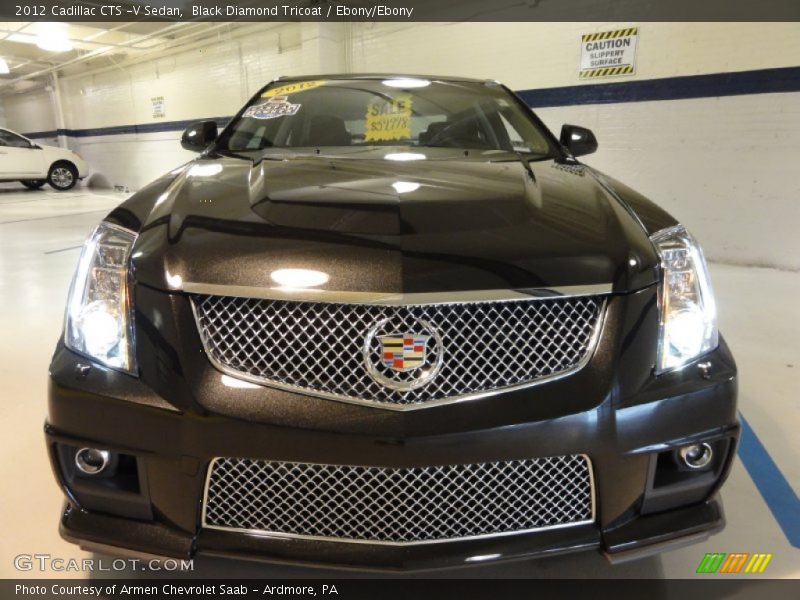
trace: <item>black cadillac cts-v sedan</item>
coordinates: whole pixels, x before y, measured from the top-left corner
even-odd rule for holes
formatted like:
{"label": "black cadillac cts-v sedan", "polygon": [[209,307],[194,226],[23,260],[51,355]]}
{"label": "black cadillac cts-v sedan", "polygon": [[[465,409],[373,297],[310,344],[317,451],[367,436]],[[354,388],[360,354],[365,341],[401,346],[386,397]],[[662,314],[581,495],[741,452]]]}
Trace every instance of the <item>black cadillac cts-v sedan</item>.
{"label": "black cadillac cts-v sedan", "polygon": [[718,491],[728,472],[738,439],[735,362],[717,330],[715,303],[702,250],[684,227],[642,195],[574,159],[598,147],[590,130],[566,124],[557,140],[520,99],[498,82],[397,75],[329,75],[274,81],[259,91],[219,134],[215,122],[198,122],[184,131],[182,145],[201,154],[135,194],[100,222],[83,249],[68,299],[64,331],[51,363],[47,443],[56,477],[66,496],[60,533],[83,547],[113,553],[183,557],[201,554],[372,569],[437,568],[596,548],[614,563],[704,539],[725,524]]}

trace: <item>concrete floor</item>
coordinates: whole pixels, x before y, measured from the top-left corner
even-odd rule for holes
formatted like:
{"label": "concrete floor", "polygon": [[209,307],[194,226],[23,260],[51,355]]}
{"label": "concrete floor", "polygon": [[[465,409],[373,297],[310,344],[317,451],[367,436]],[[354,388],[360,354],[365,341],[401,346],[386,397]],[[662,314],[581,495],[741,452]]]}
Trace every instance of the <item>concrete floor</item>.
{"label": "concrete floor", "polygon": [[[66,292],[85,236],[108,211],[125,198],[120,193],[79,191],[58,194],[48,188],[31,192],[15,184],[0,184],[0,454],[6,458],[0,467],[0,480],[4,482],[0,505],[0,578],[56,576],[83,577],[82,573],[20,573],[13,568],[13,557],[19,554],[45,553],[66,559],[90,556],[58,538],[57,523],[62,497],[52,478],[44,447],[41,427],[46,413],[47,366],[61,327]],[[719,303],[721,328],[740,365],[740,410],[794,491],[794,499],[784,497],[784,507],[796,529],[799,518],[796,490],[800,487],[800,437],[796,434],[800,423],[800,320],[796,318],[800,284],[800,273],[712,264],[711,268]],[[459,577],[692,577],[705,552],[767,552],[775,554],[764,576],[800,578],[800,549],[792,546],[739,459],[722,494],[729,522],[725,530],[705,543],[625,565],[610,566],[597,552],[423,575]],[[347,573],[272,566],[219,559],[197,559],[193,575],[203,577],[347,577]]]}

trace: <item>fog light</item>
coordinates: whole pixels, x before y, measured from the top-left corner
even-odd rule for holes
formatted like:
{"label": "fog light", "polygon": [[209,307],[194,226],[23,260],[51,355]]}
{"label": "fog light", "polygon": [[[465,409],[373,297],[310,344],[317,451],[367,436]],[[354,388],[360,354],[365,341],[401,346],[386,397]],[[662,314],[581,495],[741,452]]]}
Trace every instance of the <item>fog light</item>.
{"label": "fog light", "polygon": [[706,467],[710,464],[713,457],[713,451],[710,445],[705,442],[700,444],[694,444],[682,447],[679,451],[679,455],[685,466],[691,469],[701,469]]}
{"label": "fog light", "polygon": [[75,456],[75,463],[79,471],[86,475],[96,475],[101,473],[105,470],[109,463],[111,458],[110,452],[106,450],[102,450],[91,448],[80,448]]}

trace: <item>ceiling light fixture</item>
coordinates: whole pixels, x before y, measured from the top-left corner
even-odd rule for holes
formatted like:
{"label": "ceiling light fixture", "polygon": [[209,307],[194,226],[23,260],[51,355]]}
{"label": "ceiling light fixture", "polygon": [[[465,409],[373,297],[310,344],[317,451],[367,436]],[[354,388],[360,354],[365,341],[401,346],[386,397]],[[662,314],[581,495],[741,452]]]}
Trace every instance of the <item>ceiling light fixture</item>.
{"label": "ceiling light fixture", "polygon": [[36,44],[40,49],[51,52],[65,52],[73,49],[73,45],[67,35],[66,26],[59,23],[43,23],[36,38]]}

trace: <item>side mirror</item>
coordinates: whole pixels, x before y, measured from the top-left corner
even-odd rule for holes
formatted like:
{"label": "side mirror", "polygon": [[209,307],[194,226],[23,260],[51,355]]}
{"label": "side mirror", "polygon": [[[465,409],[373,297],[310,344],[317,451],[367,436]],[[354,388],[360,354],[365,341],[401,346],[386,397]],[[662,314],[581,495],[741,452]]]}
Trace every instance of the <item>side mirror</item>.
{"label": "side mirror", "polygon": [[218,130],[216,122],[212,121],[200,121],[192,124],[184,130],[181,140],[181,145],[184,149],[195,152],[201,152],[205,150],[207,146],[217,138]]}
{"label": "side mirror", "polygon": [[576,157],[593,153],[598,149],[598,143],[596,137],[590,129],[574,125],[564,124],[562,128],[560,136],[560,143],[568,149]]}

